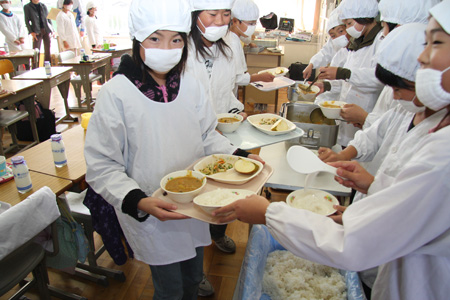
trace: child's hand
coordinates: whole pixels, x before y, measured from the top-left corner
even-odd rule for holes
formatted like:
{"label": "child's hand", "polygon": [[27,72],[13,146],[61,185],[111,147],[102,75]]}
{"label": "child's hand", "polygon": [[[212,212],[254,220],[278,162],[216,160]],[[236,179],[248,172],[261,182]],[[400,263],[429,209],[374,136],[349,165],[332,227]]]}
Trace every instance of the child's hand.
{"label": "child's hand", "polygon": [[169,211],[177,209],[177,206],[154,197],[147,197],[140,200],[138,204],[138,209],[139,209],[155,217],[161,221],[174,220],[184,219],[188,219],[189,217],[175,212]]}

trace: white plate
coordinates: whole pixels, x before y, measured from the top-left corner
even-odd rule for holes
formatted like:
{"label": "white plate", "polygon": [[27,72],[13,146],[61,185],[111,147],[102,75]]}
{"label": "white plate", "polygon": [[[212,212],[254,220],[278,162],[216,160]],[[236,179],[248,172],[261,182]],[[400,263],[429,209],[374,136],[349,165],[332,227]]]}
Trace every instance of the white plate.
{"label": "white plate", "polygon": [[[332,214],[336,212],[336,209],[333,208],[333,205],[339,205],[339,201],[331,194],[324,191],[313,189],[300,189],[302,190],[297,190],[289,194],[286,199],[286,203],[290,206],[296,208],[309,210],[315,213],[327,216]],[[312,197],[309,195],[314,195]]]}
{"label": "white plate", "polygon": [[209,179],[224,183],[233,184],[243,184],[249,181],[258,175],[262,171],[263,167],[262,163],[258,161],[251,159],[233,155],[223,154],[215,154],[206,157],[197,163],[193,167],[195,171],[201,172],[200,170],[204,168],[209,164],[214,164],[217,160],[221,158],[233,165],[240,158],[248,160],[254,163],[258,166],[258,170],[254,173],[250,174],[242,174],[237,172],[234,167],[224,172],[217,173],[212,175],[204,175]]}
{"label": "white plate", "polygon": [[[297,127],[295,124],[288,120],[287,119],[275,114],[265,113],[267,114],[260,114],[249,116],[247,119],[249,123],[257,129],[266,134],[275,136],[276,135],[280,135],[288,133],[294,131]],[[288,130],[282,131],[274,131],[270,130],[272,126],[273,125],[261,125],[260,123],[262,119],[267,119],[270,118],[283,119],[286,123],[288,126]]]}
{"label": "white plate", "polygon": [[273,82],[264,82],[260,81],[249,83],[253,86],[261,91],[267,92],[294,85],[295,81],[286,77],[282,76],[279,76],[274,78]]}
{"label": "white plate", "polygon": [[265,70],[259,71],[258,74],[264,73],[266,72],[270,73],[276,77],[278,77],[286,75],[288,72],[289,71],[288,68],[284,67],[275,67],[277,68],[273,68]]}

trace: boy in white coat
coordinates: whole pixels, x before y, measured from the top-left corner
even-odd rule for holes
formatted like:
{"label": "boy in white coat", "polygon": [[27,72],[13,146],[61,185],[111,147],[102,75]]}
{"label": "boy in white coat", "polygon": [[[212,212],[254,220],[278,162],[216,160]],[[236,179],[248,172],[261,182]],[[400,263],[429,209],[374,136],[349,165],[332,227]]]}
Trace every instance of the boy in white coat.
{"label": "boy in white coat", "polygon": [[2,11],[0,13],[0,30],[5,37],[5,40],[8,45],[10,52],[17,52],[23,50],[23,45],[24,47],[26,33],[25,28],[23,21],[10,11],[11,4],[11,0],[2,0],[0,3],[2,7]]}

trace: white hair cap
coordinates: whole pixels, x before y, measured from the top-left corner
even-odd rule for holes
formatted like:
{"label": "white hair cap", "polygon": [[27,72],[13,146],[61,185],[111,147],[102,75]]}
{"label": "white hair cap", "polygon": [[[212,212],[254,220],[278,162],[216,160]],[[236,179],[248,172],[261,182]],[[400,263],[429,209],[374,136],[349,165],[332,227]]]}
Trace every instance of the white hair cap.
{"label": "white hair cap", "polygon": [[259,9],[255,2],[252,0],[235,0],[234,4],[232,8],[232,17],[238,19],[242,21],[254,21],[259,19]]}
{"label": "white hair cap", "polygon": [[436,20],[446,32],[448,34],[450,34],[450,15],[449,17],[450,11],[450,0],[445,0],[440,3],[436,5],[428,11],[430,12],[430,13]]}
{"label": "white hair cap", "polygon": [[339,17],[342,19],[368,18],[375,18],[378,14],[378,2],[375,0],[344,0],[339,6]]}
{"label": "white hair cap", "polygon": [[193,10],[193,11],[204,10],[213,10],[226,9],[230,10],[233,6],[234,0],[192,0]]}
{"label": "white hair cap", "polygon": [[339,18],[339,14],[337,10],[336,9],[331,12],[327,22],[326,29],[327,34],[332,28],[333,28],[340,25],[342,25],[345,23]]}
{"label": "white hair cap", "polygon": [[400,77],[410,81],[415,82],[415,75],[420,66],[418,59],[424,48],[425,38],[424,32],[426,28],[426,24],[418,23],[409,23],[396,28],[386,36],[380,45],[377,51],[377,63],[381,65],[383,68]]}
{"label": "white hair cap", "polygon": [[402,25],[410,23],[421,23],[428,24],[429,9],[441,1],[439,0],[381,0],[378,7],[381,15],[380,20],[386,22],[398,24]]}
{"label": "white hair cap", "polygon": [[86,11],[88,11],[90,9],[95,7],[96,8],[97,6],[95,2],[93,1],[88,1],[86,7]]}
{"label": "white hair cap", "polygon": [[131,39],[135,38],[141,42],[154,32],[158,30],[166,30],[189,33],[191,24],[191,7],[188,0],[133,0],[130,6],[128,22]]}

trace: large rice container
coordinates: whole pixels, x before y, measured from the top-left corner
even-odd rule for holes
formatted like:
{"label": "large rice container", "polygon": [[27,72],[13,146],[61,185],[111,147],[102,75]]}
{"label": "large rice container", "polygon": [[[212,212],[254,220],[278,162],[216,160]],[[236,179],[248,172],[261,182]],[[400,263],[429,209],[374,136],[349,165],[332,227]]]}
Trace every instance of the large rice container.
{"label": "large rice container", "polygon": [[[262,286],[264,273],[267,257],[271,252],[278,250],[286,250],[270,234],[266,226],[260,225],[255,225],[252,228],[237,284],[233,296],[233,300],[239,300],[243,299],[250,300],[270,300],[271,298],[266,294],[262,294]],[[347,300],[366,300],[357,272],[340,270],[340,273],[344,276],[347,288]]]}

